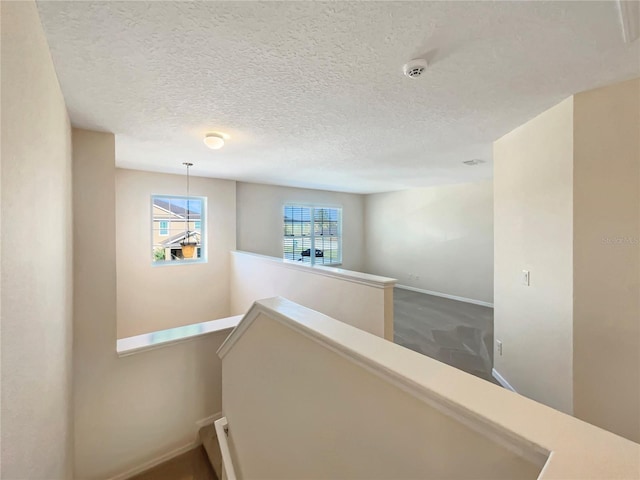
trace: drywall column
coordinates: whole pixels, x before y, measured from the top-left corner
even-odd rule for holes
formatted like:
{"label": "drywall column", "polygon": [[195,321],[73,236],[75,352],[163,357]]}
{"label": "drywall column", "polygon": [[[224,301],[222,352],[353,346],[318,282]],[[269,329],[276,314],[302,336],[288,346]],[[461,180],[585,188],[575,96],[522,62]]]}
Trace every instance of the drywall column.
{"label": "drywall column", "polygon": [[115,359],[116,323],[115,202],[115,139],[113,134],[73,129],[73,175],[74,253],[74,333],[75,429],[76,452],[75,475],[79,478],[91,478],[94,471],[101,468],[99,451],[104,448],[103,427],[105,409],[118,409],[116,404],[109,405],[109,380]]}
{"label": "drywall column", "polygon": [[1,2],[1,99],[2,111],[1,174],[2,284],[1,357],[1,478],[71,478],[73,458],[72,394],[72,284],[71,145],[69,120],[35,4],[35,2]]}
{"label": "drywall column", "polygon": [[574,394],[574,413],[578,417],[640,443],[640,179],[640,78],[632,81],[579,94],[574,99]]}
{"label": "drywall column", "polygon": [[[494,368],[520,393],[567,413],[573,413],[572,389],[573,255],[572,219],[573,213],[573,98],[569,98],[498,140],[494,145],[494,204],[495,272],[494,321],[495,339],[503,342],[503,353],[494,352]],[[522,270],[530,270],[530,286],[522,285]]]}

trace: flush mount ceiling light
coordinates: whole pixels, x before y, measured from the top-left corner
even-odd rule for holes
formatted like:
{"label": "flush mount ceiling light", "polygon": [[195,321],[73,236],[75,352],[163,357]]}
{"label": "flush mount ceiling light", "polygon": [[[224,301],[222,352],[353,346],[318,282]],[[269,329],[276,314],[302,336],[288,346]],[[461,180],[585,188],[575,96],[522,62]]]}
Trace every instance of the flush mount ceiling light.
{"label": "flush mount ceiling light", "polygon": [[211,149],[215,150],[219,149],[223,147],[225,142],[225,139],[223,135],[219,133],[209,133],[205,135],[204,141],[205,145]]}

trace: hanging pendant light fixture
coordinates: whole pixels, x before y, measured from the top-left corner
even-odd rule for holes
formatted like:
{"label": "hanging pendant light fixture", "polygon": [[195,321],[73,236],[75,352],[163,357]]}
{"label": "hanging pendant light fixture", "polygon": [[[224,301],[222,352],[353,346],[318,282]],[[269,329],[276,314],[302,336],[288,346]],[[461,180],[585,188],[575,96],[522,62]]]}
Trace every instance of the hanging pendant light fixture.
{"label": "hanging pendant light fixture", "polygon": [[186,206],[187,214],[187,219],[184,239],[180,243],[182,250],[183,258],[188,259],[194,258],[193,257],[198,243],[195,237],[196,233],[189,230],[190,224],[190,182],[189,169],[193,164],[189,162],[183,162],[187,170],[187,202]]}

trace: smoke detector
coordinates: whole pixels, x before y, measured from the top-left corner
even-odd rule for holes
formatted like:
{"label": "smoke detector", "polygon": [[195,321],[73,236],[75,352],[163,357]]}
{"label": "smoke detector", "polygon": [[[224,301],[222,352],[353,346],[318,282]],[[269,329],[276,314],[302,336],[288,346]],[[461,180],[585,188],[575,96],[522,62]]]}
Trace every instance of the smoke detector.
{"label": "smoke detector", "polygon": [[427,61],[423,59],[413,59],[403,66],[404,75],[410,78],[417,78],[421,76],[427,67],[428,65]]}

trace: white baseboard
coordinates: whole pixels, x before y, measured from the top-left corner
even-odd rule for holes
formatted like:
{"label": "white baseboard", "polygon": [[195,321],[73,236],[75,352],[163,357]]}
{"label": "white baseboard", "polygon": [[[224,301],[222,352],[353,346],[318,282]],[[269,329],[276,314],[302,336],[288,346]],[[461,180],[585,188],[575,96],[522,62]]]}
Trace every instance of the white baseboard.
{"label": "white baseboard", "polygon": [[492,375],[498,382],[502,386],[506,389],[507,389],[516,393],[518,393],[517,392],[503,376],[494,368],[492,370]]}
{"label": "white baseboard", "polygon": [[196,426],[198,431],[202,428],[206,426],[211,425],[217,420],[223,417],[222,412],[217,412],[217,413],[196,421]]}
{"label": "white baseboard", "polygon": [[214,423],[217,419],[222,418],[222,412],[217,412],[217,413],[196,421],[195,423],[196,429],[194,440],[184,445],[159,456],[135,467],[110,478],[108,480],[126,480],[130,478],[187,452],[192,449],[198,447],[201,443],[198,433],[201,428]]}
{"label": "white baseboard", "polygon": [[126,480],[130,478],[154,467],[160,464],[170,460],[198,446],[200,442],[196,441],[193,441],[178,448],[159,456],[140,465],[110,478],[109,480]]}
{"label": "white baseboard", "polygon": [[425,294],[437,296],[450,299],[464,302],[483,306],[493,308],[495,304],[487,302],[454,295],[447,294],[439,292],[428,290],[418,288],[404,285],[396,284],[395,287],[407,290]]}

